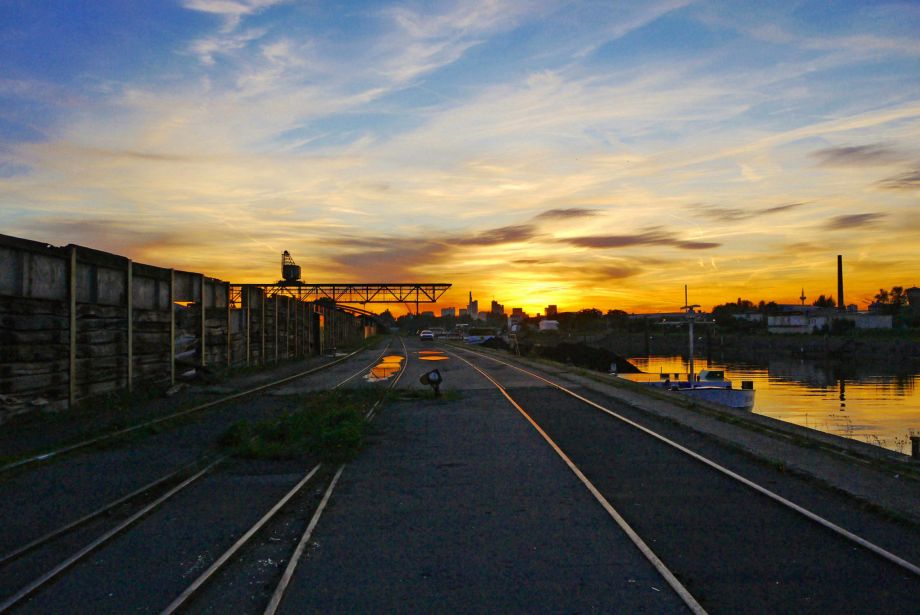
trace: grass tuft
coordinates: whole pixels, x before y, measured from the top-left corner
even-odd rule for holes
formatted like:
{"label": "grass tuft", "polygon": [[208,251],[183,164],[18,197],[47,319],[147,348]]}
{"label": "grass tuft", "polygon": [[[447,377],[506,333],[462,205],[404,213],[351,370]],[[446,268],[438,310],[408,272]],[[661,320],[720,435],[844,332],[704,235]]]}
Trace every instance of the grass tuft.
{"label": "grass tuft", "polygon": [[307,456],[316,457],[326,462],[337,463],[354,459],[360,451],[364,441],[366,429],[365,414],[379,396],[379,391],[363,389],[350,390],[320,391],[305,397],[296,411],[281,416],[253,423],[245,420],[236,423],[221,437],[220,444],[222,448],[232,450],[234,454],[242,457],[260,459],[283,459]]}

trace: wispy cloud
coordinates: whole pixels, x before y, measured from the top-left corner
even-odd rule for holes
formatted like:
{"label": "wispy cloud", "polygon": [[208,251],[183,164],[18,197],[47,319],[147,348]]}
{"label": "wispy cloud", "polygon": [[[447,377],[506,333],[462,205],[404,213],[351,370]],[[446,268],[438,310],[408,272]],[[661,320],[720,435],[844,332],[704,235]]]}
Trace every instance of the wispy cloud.
{"label": "wispy cloud", "polygon": [[880,213],[861,213],[833,217],[824,224],[824,228],[831,230],[855,230],[861,228],[872,227],[877,225],[886,218],[886,214]]}
{"label": "wispy cloud", "polygon": [[688,208],[695,212],[703,214],[707,218],[711,218],[714,220],[724,222],[735,222],[753,219],[765,216],[778,214],[794,210],[802,207],[806,203],[790,203],[766,208],[753,209],[731,208],[702,205],[693,205]]}
{"label": "wispy cloud", "polygon": [[275,5],[281,4],[290,0],[183,0],[182,4],[186,9],[217,15],[224,19],[224,30],[229,31],[234,29],[240,22],[242,18],[259,12]]}
{"label": "wispy cloud", "polygon": [[481,246],[489,246],[526,241],[532,239],[536,233],[535,227],[528,225],[516,225],[485,231],[466,238],[459,241],[470,244]]}
{"label": "wispy cloud", "polygon": [[[49,51],[36,41],[0,83],[0,227],[57,243],[83,242],[154,262],[261,280],[276,278],[277,252],[289,248],[317,280],[427,278],[433,270],[461,285],[543,302],[620,301],[651,306],[660,288],[692,282],[697,260],[702,277],[718,265],[719,284],[701,277],[714,295],[754,280],[772,292],[824,277],[821,242],[795,245],[805,229],[829,231],[878,262],[902,262],[893,277],[918,267],[902,251],[910,236],[911,196],[919,190],[920,103],[917,98],[916,50],[904,4],[840,9],[839,19],[823,20],[764,4],[669,0],[630,4],[531,2],[372,3],[335,12],[314,3],[267,0],[181,0],[165,22],[107,24],[127,38],[163,28],[164,36],[121,58],[95,58],[87,47]],[[0,51],[13,56],[15,33],[0,23]],[[32,68],[32,59],[53,55],[61,66]],[[599,289],[602,279],[629,280],[620,285]],[[884,234],[857,231],[886,225]]]}
{"label": "wispy cloud", "polygon": [[568,208],[564,209],[553,209],[545,211],[535,216],[533,220],[551,220],[568,219],[592,217],[598,215],[599,210],[595,209],[579,208]]}
{"label": "wispy cloud", "polygon": [[877,183],[879,187],[886,190],[903,191],[916,191],[920,190],[920,170],[915,170],[902,173],[882,180]]}
{"label": "wispy cloud", "polygon": [[902,161],[906,158],[903,153],[887,144],[869,144],[856,146],[842,146],[827,148],[813,152],[812,156],[818,160],[821,165],[830,167],[839,166],[847,167],[852,166],[885,165]]}
{"label": "wispy cloud", "polygon": [[482,42],[485,37],[510,29],[523,17],[537,9],[540,3],[535,1],[504,3],[491,0],[475,0],[467,2],[460,2],[443,12],[416,11],[405,6],[383,9],[380,13],[390,19],[395,27],[388,36],[378,42],[376,52],[384,60],[377,67],[383,74],[399,83],[405,83],[458,60],[466,51]]}
{"label": "wispy cloud", "polygon": [[225,56],[245,49],[249,44],[262,38],[267,32],[263,29],[250,29],[240,32],[228,33],[218,36],[211,36],[194,41],[190,47],[191,52],[196,56],[203,65],[214,66],[217,56]]}
{"label": "wispy cloud", "polygon": [[556,239],[560,242],[586,248],[605,249],[641,246],[669,246],[689,250],[703,250],[719,247],[721,243],[678,239],[672,233],[660,228],[651,228],[635,234],[623,235],[602,235],[571,237]]}

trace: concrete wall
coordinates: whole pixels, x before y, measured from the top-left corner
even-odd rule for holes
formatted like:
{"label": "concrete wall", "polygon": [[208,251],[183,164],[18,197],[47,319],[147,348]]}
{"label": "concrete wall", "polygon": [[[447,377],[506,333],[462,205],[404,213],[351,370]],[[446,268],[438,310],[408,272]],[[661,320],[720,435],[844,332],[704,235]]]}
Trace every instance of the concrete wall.
{"label": "concrete wall", "polygon": [[[284,296],[268,297],[255,286],[232,287],[229,283],[199,274],[135,263],[121,256],[73,245],[58,247],[0,234],[0,423],[16,414],[43,409],[60,410],[103,393],[134,390],[139,385],[167,386],[208,368],[258,365],[315,354],[362,339],[364,322],[329,306],[319,306]],[[234,302],[231,295],[237,288],[244,301]]]}
{"label": "concrete wall", "polygon": [[773,333],[811,333],[829,325],[834,320],[846,320],[854,322],[857,329],[891,329],[893,325],[893,317],[889,315],[882,315],[862,313],[853,313],[849,312],[841,313],[835,311],[828,314],[803,314],[768,316],[768,332]]}

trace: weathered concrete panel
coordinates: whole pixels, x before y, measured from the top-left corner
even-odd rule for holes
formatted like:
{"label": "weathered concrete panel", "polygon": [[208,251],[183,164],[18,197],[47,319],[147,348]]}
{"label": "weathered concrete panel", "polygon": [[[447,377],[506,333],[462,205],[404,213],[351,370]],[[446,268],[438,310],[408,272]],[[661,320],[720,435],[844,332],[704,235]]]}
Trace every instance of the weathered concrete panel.
{"label": "weathered concrete panel", "polygon": [[191,273],[180,271],[175,271],[175,301],[200,301],[200,274]]}
{"label": "weathered concrete panel", "polygon": [[105,305],[125,305],[125,294],[126,272],[107,268],[97,268],[97,292],[98,302]]}
{"label": "weathered concrete panel", "polygon": [[[201,273],[175,272],[176,300],[193,302],[191,306],[176,308],[170,303],[170,270],[133,262],[131,332],[133,383],[168,384],[172,370],[170,316],[176,310],[176,348],[185,367],[196,365],[203,355],[209,365],[244,365],[302,356],[306,349],[319,352],[319,340],[311,332],[311,307],[287,297],[268,299],[262,314],[262,290],[252,287],[243,292],[250,310],[231,310],[228,322],[226,282],[205,277],[203,294]],[[70,247],[58,248],[38,242],[0,235],[0,394],[15,396],[14,403],[0,408],[0,423],[13,414],[28,411],[28,401],[41,398],[48,401],[46,408],[66,409],[69,397],[70,331],[69,281]],[[76,400],[127,387],[129,316],[126,311],[127,258],[83,247],[74,247],[77,251]],[[338,315],[335,341],[341,343],[355,329],[350,316]],[[203,303],[205,349],[200,348]]]}
{"label": "weathered concrete panel", "polygon": [[132,281],[132,286],[133,304],[135,309],[146,310],[152,310],[156,308],[157,304],[157,280],[151,278],[139,277],[135,276]]}
{"label": "weathered concrete panel", "polygon": [[96,266],[91,264],[85,264],[78,261],[76,285],[76,296],[77,302],[84,303],[95,303],[97,299],[97,285]]}
{"label": "weathered concrete panel", "polygon": [[17,296],[23,294],[22,283],[23,261],[27,254],[21,251],[0,246],[0,295],[12,295]]}
{"label": "weathered concrete panel", "polygon": [[64,300],[67,295],[67,262],[62,258],[37,254],[30,254],[25,256],[28,264],[28,274],[25,285],[24,294],[32,298],[41,299]]}
{"label": "weathered concrete panel", "polygon": [[165,280],[157,280],[157,288],[156,309],[163,310],[168,310],[170,306],[170,282]]}

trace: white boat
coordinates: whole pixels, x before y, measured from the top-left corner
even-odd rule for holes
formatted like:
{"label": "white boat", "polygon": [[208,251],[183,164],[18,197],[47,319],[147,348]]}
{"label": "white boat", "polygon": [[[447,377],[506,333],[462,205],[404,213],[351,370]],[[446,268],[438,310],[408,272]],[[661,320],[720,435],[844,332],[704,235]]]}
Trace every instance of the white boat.
{"label": "white boat", "polygon": [[741,388],[734,388],[732,381],[726,380],[722,370],[701,370],[697,376],[691,378],[689,374],[671,373],[651,374],[647,373],[633,374],[621,374],[621,378],[705,401],[739,409],[749,410],[753,408],[755,395],[752,381],[741,381]]}
{"label": "white boat", "polygon": [[687,315],[689,327],[689,374],[658,374],[658,380],[650,379],[656,374],[623,374],[622,378],[655,386],[684,395],[737,409],[752,410],[754,403],[753,381],[742,381],[740,390],[733,388],[732,382],[725,379],[723,370],[701,370],[697,376],[694,371],[694,331],[695,309],[699,305],[690,305],[687,299],[687,288],[685,285],[685,304],[682,308]]}

